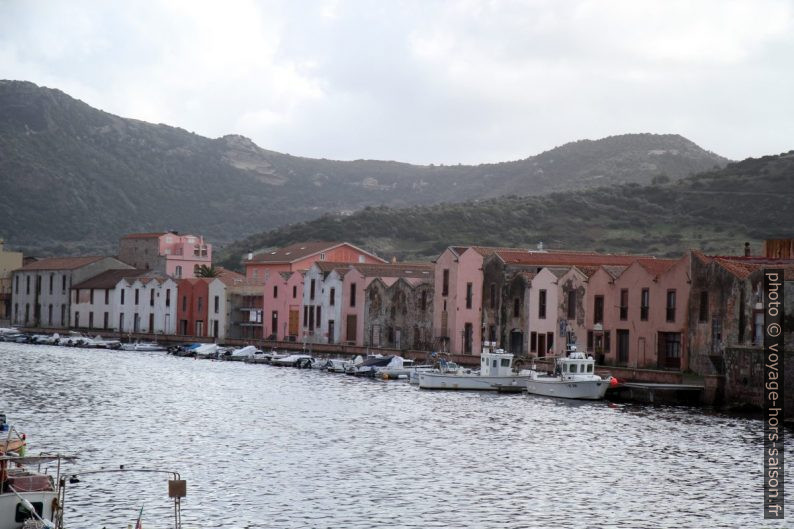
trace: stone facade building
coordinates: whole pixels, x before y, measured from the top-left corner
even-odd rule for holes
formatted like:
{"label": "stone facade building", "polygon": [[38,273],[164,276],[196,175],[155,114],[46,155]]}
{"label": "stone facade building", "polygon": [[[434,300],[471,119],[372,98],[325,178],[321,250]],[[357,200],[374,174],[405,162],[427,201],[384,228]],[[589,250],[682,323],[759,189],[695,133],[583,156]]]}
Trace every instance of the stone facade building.
{"label": "stone facade building", "polygon": [[196,277],[199,268],[203,265],[209,267],[212,262],[212,245],[205,242],[202,236],[190,235],[180,235],[175,232],[158,232],[156,233],[141,233],[129,234],[121,238],[119,245],[119,259],[138,269],[156,271],[173,277],[177,279]]}

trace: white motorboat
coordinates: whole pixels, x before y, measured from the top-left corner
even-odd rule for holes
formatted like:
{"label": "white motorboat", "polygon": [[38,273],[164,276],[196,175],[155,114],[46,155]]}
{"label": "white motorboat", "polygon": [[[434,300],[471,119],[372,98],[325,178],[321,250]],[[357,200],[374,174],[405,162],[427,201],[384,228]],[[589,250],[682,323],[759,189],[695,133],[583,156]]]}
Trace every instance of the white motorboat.
{"label": "white motorboat", "polygon": [[115,349],[120,349],[122,345],[119,340],[108,339],[104,339],[98,335],[92,339],[93,346],[98,348]]}
{"label": "white motorboat", "polygon": [[613,382],[613,377],[604,378],[594,373],[595,363],[593,358],[582,352],[576,351],[575,346],[570,346],[566,357],[558,357],[555,362],[555,369],[551,374],[532,369],[526,386],[528,393],[538,395],[574,399],[598,400],[603,399],[607,390]]}
{"label": "white motorboat", "polygon": [[218,349],[218,345],[213,343],[207,343],[199,346],[194,349],[195,355],[198,358],[209,358],[213,357],[217,355]]}
{"label": "white motorboat", "polygon": [[165,346],[154,342],[136,341],[136,342],[124,344],[121,345],[121,349],[128,351],[151,352],[160,352],[168,350]]}
{"label": "white motorboat", "polygon": [[418,372],[419,388],[426,389],[482,390],[500,391],[510,388],[524,388],[529,379],[529,375],[519,375],[514,373],[512,363],[515,356],[500,349],[492,351],[489,348],[495,344],[485,342],[483,351],[481,355],[480,372],[472,371],[466,372],[446,373]]}
{"label": "white motorboat", "polygon": [[262,352],[254,346],[250,345],[238,349],[232,350],[230,356],[234,359],[240,359],[253,358],[257,353],[262,354]]}
{"label": "white motorboat", "polygon": [[305,366],[307,363],[311,364],[315,361],[312,356],[304,354],[291,354],[284,356],[271,358],[270,365],[285,367],[285,366],[294,367]]}

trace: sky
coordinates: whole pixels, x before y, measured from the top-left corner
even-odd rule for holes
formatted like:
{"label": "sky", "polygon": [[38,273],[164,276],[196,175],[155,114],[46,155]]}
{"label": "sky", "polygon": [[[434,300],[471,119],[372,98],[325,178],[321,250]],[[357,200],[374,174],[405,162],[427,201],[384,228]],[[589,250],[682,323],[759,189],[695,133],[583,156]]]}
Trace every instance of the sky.
{"label": "sky", "polygon": [[63,91],[91,105],[121,116],[177,126],[208,137],[243,134],[265,148],[296,155],[345,160],[368,158],[426,164],[482,163],[521,159],[574,140],[637,132],[679,133],[706,149],[735,160],[794,150],[794,0],[615,1],[611,0],[447,1],[419,0],[325,1],[166,1],[0,0],[0,78],[24,80]]}

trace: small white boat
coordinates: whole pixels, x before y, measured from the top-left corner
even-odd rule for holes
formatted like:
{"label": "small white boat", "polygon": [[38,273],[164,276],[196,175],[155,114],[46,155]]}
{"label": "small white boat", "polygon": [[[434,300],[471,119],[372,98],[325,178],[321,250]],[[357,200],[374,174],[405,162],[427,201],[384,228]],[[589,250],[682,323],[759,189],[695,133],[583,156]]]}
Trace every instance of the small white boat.
{"label": "small white boat", "polygon": [[218,345],[213,343],[209,343],[207,344],[203,344],[196,348],[194,350],[196,357],[201,358],[208,358],[213,357],[217,354],[218,350]]}
{"label": "small white boat", "polygon": [[419,388],[426,389],[482,390],[501,391],[507,388],[524,388],[529,379],[529,375],[519,375],[514,373],[512,364],[514,356],[500,349],[493,351],[488,349],[492,344],[486,341],[481,356],[480,371],[445,373],[418,372]]}
{"label": "small white boat", "polygon": [[122,345],[119,340],[107,339],[103,339],[99,334],[93,340],[92,338],[93,346],[98,348],[115,349],[120,349]]}
{"label": "small white boat", "polygon": [[262,354],[262,352],[254,346],[250,345],[237,349],[231,351],[231,357],[237,359],[253,358],[257,353]]}
{"label": "small white boat", "polygon": [[587,356],[582,352],[576,351],[575,346],[570,346],[566,357],[560,357],[556,359],[554,372],[550,373],[541,372],[535,369],[530,370],[530,377],[526,385],[528,393],[538,395],[574,399],[598,400],[603,399],[607,390],[613,382],[613,377],[604,378],[594,373],[595,362],[592,356]]}
{"label": "small white boat", "polygon": [[137,341],[133,343],[122,344],[121,349],[128,351],[153,352],[167,351],[167,348],[164,346],[155,342]]}
{"label": "small white boat", "polygon": [[314,362],[314,358],[309,355],[303,354],[292,354],[284,356],[271,358],[270,365],[285,367],[285,366],[298,367],[308,363],[310,364]]}

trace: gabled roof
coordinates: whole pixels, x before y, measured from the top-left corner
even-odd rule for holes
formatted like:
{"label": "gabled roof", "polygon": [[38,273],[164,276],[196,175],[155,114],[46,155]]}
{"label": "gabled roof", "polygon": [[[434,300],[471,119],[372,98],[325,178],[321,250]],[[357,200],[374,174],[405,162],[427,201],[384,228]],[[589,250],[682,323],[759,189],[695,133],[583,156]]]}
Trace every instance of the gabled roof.
{"label": "gabled roof", "polygon": [[782,269],[784,272],[784,279],[788,281],[794,280],[794,259],[781,259],[750,256],[707,256],[699,252],[692,252],[701,262],[708,263],[712,262],[721,267],[739,279],[745,279],[755,272],[759,270],[767,268],[772,269]]}
{"label": "gabled roof", "polygon": [[246,276],[242,274],[236,272],[222,267],[217,267],[219,275],[214,278],[207,278],[210,279],[218,279],[227,285],[240,284],[246,280]]}
{"label": "gabled roof", "polygon": [[135,233],[124,235],[121,239],[143,239],[158,238],[164,235],[169,232],[153,232],[149,233]]}
{"label": "gabled roof", "polygon": [[252,260],[244,262],[247,264],[289,264],[323,252],[329,251],[343,245],[347,245],[354,249],[375,259],[383,260],[375,255],[347,242],[339,242],[318,241],[314,242],[303,242],[261,253],[254,256]]}
{"label": "gabled roof", "polygon": [[494,252],[505,264],[527,264],[541,266],[555,265],[560,266],[587,266],[618,265],[627,266],[639,259],[655,259],[654,257],[619,254],[605,254],[592,252],[544,251],[515,251],[499,250]]}
{"label": "gabled roof", "polygon": [[434,278],[434,268],[432,264],[422,263],[394,263],[372,264],[357,264],[348,265],[351,269],[355,269],[365,277],[404,277],[425,278],[431,280]]}
{"label": "gabled roof", "polygon": [[63,257],[43,258],[29,263],[21,268],[22,271],[49,270],[74,270],[95,262],[105,258],[105,256],[84,256],[82,257]]}
{"label": "gabled roof", "polygon": [[144,270],[128,269],[116,269],[105,271],[97,275],[71,287],[72,290],[85,289],[113,289],[122,279],[135,278],[148,272]]}

